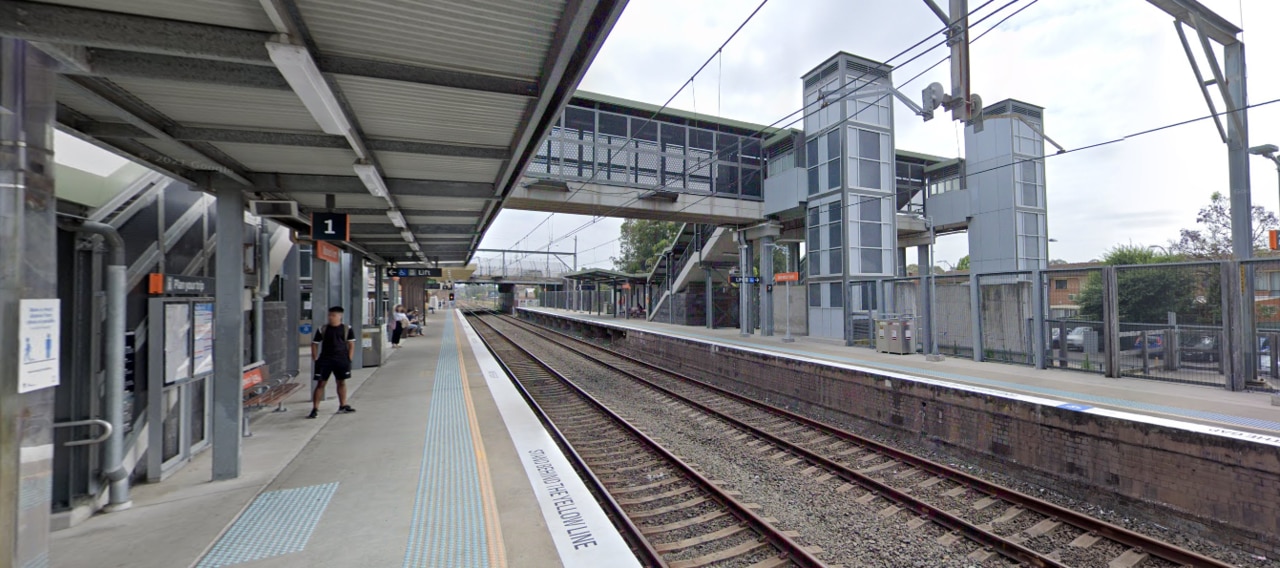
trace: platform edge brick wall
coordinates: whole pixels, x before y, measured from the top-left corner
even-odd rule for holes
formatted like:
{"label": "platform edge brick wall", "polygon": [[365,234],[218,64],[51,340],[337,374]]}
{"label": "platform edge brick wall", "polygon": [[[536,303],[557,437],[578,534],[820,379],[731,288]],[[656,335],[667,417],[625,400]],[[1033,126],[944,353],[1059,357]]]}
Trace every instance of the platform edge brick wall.
{"label": "platform edge brick wall", "polygon": [[[1152,520],[1167,528],[1205,535],[1272,558],[1280,554],[1280,544],[1273,536],[1280,533],[1280,451],[1261,444],[1040,405],[938,385],[888,378],[873,372],[861,372],[636,330],[619,331],[610,326],[571,322],[569,330],[646,361],[702,378],[728,389],[860,433],[916,438],[1010,476],[1054,488],[1067,495],[1088,495],[1092,505]],[[563,329],[565,321],[547,314],[525,312],[525,317]]]}

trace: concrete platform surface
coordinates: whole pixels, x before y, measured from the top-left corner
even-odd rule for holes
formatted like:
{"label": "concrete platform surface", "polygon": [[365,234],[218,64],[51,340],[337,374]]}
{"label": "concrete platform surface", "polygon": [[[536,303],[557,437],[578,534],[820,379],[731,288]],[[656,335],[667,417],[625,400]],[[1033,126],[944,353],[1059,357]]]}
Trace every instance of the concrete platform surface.
{"label": "concrete platform surface", "polygon": [[1050,369],[1043,370],[1013,364],[976,362],[969,359],[947,358],[939,362],[930,362],[922,355],[894,355],[797,336],[794,343],[783,343],[781,335],[763,337],[758,334],[742,336],[737,328],[713,329],[612,317],[551,308],[521,308],[625,328],[655,332],[688,339],[771,352],[788,356],[809,358],[865,367],[891,372],[1031,396],[1065,400],[1081,410],[1112,414],[1129,413],[1223,429],[1219,434],[1232,435],[1227,429],[1264,435],[1269,439],[1280,433],[1280,406],[1272,406],[1272,394],[1257,392],[1233,392],[1220,388],[1131,378],[1115,379],[1084,372]]}
{"label": "concrete platform surface", "polygon": [[[626,566],[635,559],[527,406],[459,314],[447,311],[428,321],[425,337],[408,339],[380,367],[355,371],[348,388],[355,414],[337,414],[332,382],[318,420],[303,419],[310,408],[305,388],[291,396],[284,413],[258,412],[253,423],[253,436],[244,440],[244,474],[233,481],[210,482],[208,450],[164,483],[136,486],[132,510],[97,516],[52,536],[52,567],[213,568],[224,566],[305,567],[398,566],[410,567],[601,566],[605,557],[618,560],[607,565]],[[545,474],[549,466],[555,475],[593,537],[586,547],[566,533],[564,499],[553,499]]]}

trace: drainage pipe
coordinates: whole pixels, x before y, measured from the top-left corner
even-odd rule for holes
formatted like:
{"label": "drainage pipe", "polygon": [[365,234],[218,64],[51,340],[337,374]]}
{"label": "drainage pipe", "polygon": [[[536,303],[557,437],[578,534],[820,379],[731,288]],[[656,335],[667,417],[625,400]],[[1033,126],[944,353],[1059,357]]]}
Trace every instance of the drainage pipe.
{"label": "drainage pipe", "polygon": [[131,505],[130,490],[130,476],[123,463],[124,453],[124,423],[123,411],[126,321],[126,267],[124,241],[114,227],[100,222],[86,221],[74,228],[79,232],[101,235],[108,250],[108,260],[106,270],[106,322],[104,333],[106,339],[105,372],[104,418],[111,426],[111,434],[103,445],[103,472],[109,483],[109,500],[105,511],[112,512],[128,509]]}

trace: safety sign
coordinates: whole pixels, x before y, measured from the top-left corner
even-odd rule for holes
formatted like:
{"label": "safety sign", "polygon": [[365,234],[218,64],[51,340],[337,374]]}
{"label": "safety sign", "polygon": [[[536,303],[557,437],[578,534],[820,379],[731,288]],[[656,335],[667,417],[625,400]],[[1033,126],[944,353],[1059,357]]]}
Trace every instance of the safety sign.
{"label": "safety sign", "polygon": [[20,320],[18,337],[19,345],[19,356],[18,393],[24,393],[59,385],[59,361],[60,301],[56,299],[22,299],[19,304]]}

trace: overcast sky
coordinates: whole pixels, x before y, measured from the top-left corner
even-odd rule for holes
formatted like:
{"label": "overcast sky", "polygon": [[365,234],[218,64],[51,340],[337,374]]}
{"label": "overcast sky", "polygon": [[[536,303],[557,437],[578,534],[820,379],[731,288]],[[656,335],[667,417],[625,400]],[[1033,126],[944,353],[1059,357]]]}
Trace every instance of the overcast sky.
{"label": "overcast sky", "polygon": [[[1069,149],[1209,113],[1168,16],[1144,0],[1040,0],[971,46],[972,89],[990,103],[1012,97],[1046,107],[1045,133]],[[1096,258],[1115,243],[1166,244],[1181,228],[1194,226],[1196,213],[1214,190],[1227,191],[1226,149],[1209,120],[1087,151],[1047,159],[1047,178],[1050,256],[1078,262]],[[715,61],[673,104],[678,108],[768,124],[801,107],[800,76],[839,50],[883,61],[941,27],[923,2],[896,0],[771,0],[724,51],[722,64]],[[756,1],[631,1],[581,85],[583,89],[655,104],[663,103],[755,7]],[[1249,61],[1249,99],[1252,104],[1280,97],[1280,32],[1280,3],[1273,0],[1201,0],[1208,7],[1243,28]],[[897,102],[896,115],[897,148],[948,156],[961,154],[957,125],[943,114],[926,124]],[[484,241],[484,247],[511,247],[547,214],[504,210]],[[947,64],[906,86],[899,84],[945,56],[941,48],[894,71],[895,82],[914,99],[929,82],[949,83]],[[1254,204],[1277,209],[1277,169],[1261,158],[1251,158]],[[1280,143],[1280,103],[1250,111],[1251,144]],[[520,247],[544,247],[550,236],[566,233],[591,219],[558,214]],[[580,233],[579,250],[616,239],[621,221],[610,218]],[[965,236],[943,238],[938,257],[953,261],[967,252]],[[580,264],[605,265],[617,251],[616,242],[581,255]],[[1032,0],[1021,0],[974,30],[978,33]],[[572,249],[568,242],[557,245],[556,250]],[[997,0],[988,12],[1008,1]]]}

